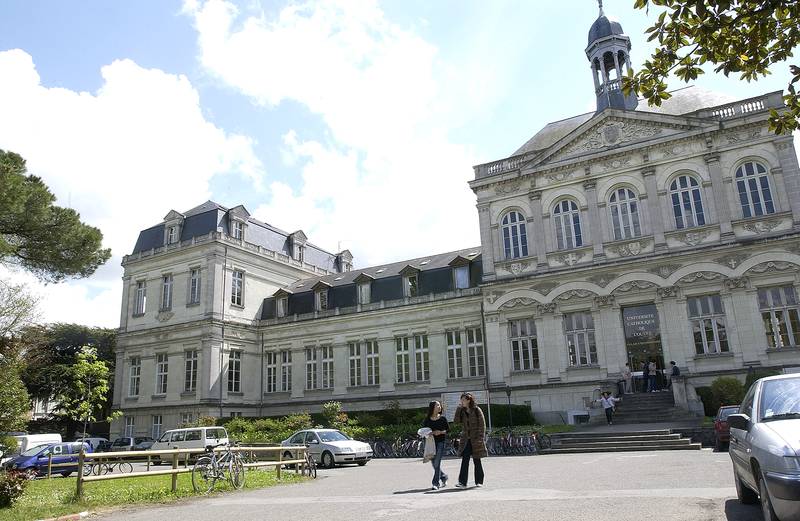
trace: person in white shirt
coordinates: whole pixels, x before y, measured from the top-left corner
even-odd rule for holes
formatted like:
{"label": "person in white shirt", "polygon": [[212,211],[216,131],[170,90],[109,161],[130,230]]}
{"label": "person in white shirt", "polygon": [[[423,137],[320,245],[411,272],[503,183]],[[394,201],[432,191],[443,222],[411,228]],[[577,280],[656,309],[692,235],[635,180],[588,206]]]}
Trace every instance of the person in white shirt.
{"label": "person in white shirt", "polygon": [[602,404],[607,418],[608,425],[612,425],[613,415],[615,404],[621,400],[621,399],[613,397],[607,390],[598,401]]}
{"label": "person in white shirt", "polygon": [[631,369],[629,363],[626,363],[622,371],[622,376],[624,380],[624,390],[625,394],[632,394],[632,374]]}

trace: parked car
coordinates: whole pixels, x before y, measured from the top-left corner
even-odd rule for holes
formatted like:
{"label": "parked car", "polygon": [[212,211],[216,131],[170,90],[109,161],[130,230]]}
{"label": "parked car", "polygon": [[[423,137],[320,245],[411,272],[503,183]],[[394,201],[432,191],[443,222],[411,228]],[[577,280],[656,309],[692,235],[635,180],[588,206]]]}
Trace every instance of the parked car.
{"label": "parked car", "polygon": [[[354,463],[363,466],[372,458],[373,452],[369,444],[352,439],[338,430],[332,429],[308,429],[296,433],[281,443],[282,446],[295,445],[305,445],[316,462],[327,468],[332,468],[335,464]],[[292,452],[287,450],[283,455],[283,459],[292,459]]]}
{"label": "parked car", "polygon": [[16,439],[18,444],[16,449],[14,451],[4,455],[0,461],[1,464],[16,456],[17,456],[30,449],[40,446],[47,445],[53,443],[61,443],[62,439],[61,435],[57,433],[41,434],[11,433],[9,434]]}
{"label": "parked car", "polygon": [[[194,428],[183,428],[166,431],[151,448],[151,450],[188,449],[204,449],[209,446],[229,443],[228,434],[225,428],[221,427],[196,427]],[[156,456],[153,457],[153,462],[157,465],[161,463],[161,459],[172,461],[171,456],[168,455],[163,458]]]}
{"label": "parked car", "polygon": [[720,406],[714,419],[715,441],[715,451],[721,451],[728,446],[729,440],[729,426],[727,421],[728,415],[737,413],[739,409],[739,405],[731,405],[727,406]]}
{"label": "parked car", "polygon": [[65,477],[78,470],[78,456],[82,446],[85,452],[91,452],[91,447],[86,443],[70,442],[68,443],[58,443],[36,446],[25,451],[5,463],[3,467],[8,470],[31,470],[41,476],[46,475],[48,466],[49,455],[52,454],[52,464],[74,463],[74,466],[58,467],[53,468],[53,474],[60,474]]}
{"label": "parked car", "polygon": [[99,452],[99,446],[104,443],[106,444],[110,443],[108,439],[103,437],[86,437],[84,438],[77,438],[74,442],[83,442],[88,443],[92,448],[92,452]]}
{"label": "parked car", "polygon": [[111,445],[110,451],[122,451],[145,450],[149,450],[156,441],[150,437],[121,437],[115,439]]}
{"label": "parked car", "polygon": [[730,428],[730,456],[733,463],[734,479],[739,501],[746,504],[760,502],[765,521],[800,521],[800,373],[761,378],[751,386],[742,402],[738,412],[727,417]]}

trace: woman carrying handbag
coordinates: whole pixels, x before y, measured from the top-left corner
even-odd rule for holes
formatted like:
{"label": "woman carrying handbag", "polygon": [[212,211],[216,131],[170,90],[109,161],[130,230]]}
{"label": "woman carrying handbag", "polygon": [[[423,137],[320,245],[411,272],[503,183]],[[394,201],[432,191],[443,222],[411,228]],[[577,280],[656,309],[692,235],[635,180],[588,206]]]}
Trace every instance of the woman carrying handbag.
{"label": "woman carrying handbag", "polygon": [[475,403],[474,396],[470,393],[461,394],[460,404],[455,413],[454,422],[462,424],[462,432],[459,447],[459,454],[462,459],[457,488],[466,488],[469,474],[469,459],[473,459],[475,470],[475,483],[478,488],[483,487],[484,475],[481,459],[488,456],[487,449],[485,443],[486,425],[483,412]]}

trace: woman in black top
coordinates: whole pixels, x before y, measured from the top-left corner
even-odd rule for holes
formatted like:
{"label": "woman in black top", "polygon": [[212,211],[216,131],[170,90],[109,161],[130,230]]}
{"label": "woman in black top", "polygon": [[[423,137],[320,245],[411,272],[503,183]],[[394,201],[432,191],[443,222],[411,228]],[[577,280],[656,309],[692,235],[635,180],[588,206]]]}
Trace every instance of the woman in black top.
{"label": "woman in black top", "polygon": [[442,414],[442,407],[439,401],[430,401],[429,406],[428,413],[423,423],[423,427],[427,427],[431,429],[434,437],[436,450],[434,458],[431,461],[434,471],[432,482],[432,490],[436,490],[441,487],[445,487],[447,483],[448,477],[441,469],[441,461],[443,457],[445,449],[446,436],[449,426],[447,420]]}

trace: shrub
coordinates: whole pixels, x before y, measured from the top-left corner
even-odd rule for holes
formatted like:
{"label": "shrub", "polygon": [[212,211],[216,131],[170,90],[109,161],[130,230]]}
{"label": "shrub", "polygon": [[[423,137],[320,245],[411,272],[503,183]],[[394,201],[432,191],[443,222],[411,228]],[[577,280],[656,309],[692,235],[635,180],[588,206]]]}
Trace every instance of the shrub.
{"label": "shrub", "polygon": [[712,382],[711,389],[713,395],[715,410],[720,406],[725,405],[735,405],[740,403],[743,398],[745,393],[745,389],[743,385],[738,379],[731,377],[719,377]]}
{"label": "shrub", "polygon": [[34,477],[27,472],[15,471],[2,471],[0,474],[0,508],[7,508],[11,506],[15,500],[19,498],[23,493],[29,481]]}
{"label": "shrub", "polygon": [[710,387],[704,386],[706,387],[697,387],[695,390],[702,403],[704,408],[704,412],[705,416],[715,416],[718,410],[718,406],[715,407],[715,403],[712,391]]}
{"label": "shrub", "polygon": [[14,452],[18,445],[17,439],[12,436],[6,435],[0,435],[0,455],[10,454]]}

